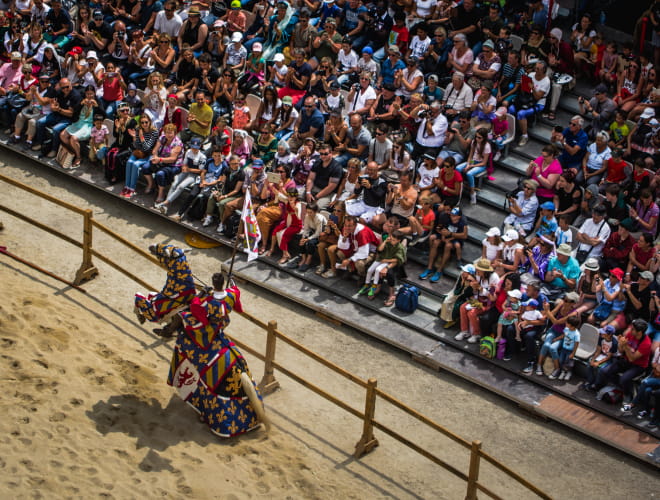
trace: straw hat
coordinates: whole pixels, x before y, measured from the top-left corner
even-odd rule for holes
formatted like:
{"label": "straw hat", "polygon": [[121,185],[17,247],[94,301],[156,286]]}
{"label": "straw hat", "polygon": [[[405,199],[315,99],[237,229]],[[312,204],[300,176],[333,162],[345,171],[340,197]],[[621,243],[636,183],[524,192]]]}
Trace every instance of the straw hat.
{"label": "straw hat", "polygon": [[493,272],[494,270],[489,260],[484,258],[480,258],[475,264],[475,266],[476,270],[484,272]]}

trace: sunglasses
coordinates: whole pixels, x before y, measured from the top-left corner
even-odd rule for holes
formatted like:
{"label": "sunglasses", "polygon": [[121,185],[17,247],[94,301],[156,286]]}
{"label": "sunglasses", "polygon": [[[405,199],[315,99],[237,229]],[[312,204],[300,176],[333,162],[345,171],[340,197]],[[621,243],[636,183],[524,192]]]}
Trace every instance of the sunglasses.
{"label": "sunglasses", "polygon": [[319,153],[320,156],[328,156],[332,153],[326,152],[324,153]]}
{"label": "sunglasses", "polygon": [[376,134],[374,135],[379,136],[383,136],[386,134],[383,132],[376,132]]}
{"label": "sunglasses", "polygon": [[72,87],[68,86],[61,86],[60,88],[63,90],[69,89]]}
{"label": "sunglasses", "polygon": [[120,109],[119,112],[124,113],[128,113],[129,111],[129,109]]}
{"label": "sunglasses", "polygon": [[92,18],[96,21],[102,21],[103,19],[103,17],[101,16],[95,16]]}
{"label": "sunglasses", "polygon": [[282,173],[280,174],[285,173],[287,172],[284,170],[276,170],[277,173]]}
{"label": "sunglasses", "polygon": [[314,105],[304,105],[305,108],[313,108],[316,106]]}
{"label": "sunglasses", "polygon": [[139,123],[144,124],[148,124],[151,122],[147,121],[142,121]]}

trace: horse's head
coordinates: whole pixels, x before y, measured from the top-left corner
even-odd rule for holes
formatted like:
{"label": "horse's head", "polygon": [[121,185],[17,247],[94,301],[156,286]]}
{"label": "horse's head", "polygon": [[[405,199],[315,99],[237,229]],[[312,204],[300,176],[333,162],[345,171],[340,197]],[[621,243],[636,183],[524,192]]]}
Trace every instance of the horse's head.
{"label": "horse's head", "polygon": [[173,245],[161,243],[156,244],[149,245],[149,250],[153,255],[157,257],[162,264],[168,264],[170,261],[179,259],[185,255],[186,251],[185,249],[178,248]]}

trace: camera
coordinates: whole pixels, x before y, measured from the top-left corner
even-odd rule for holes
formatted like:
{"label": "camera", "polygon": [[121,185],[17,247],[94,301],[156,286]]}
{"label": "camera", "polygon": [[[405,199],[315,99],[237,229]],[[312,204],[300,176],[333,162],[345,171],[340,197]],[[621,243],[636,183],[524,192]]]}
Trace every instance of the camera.
{"label": "camera", "polygon": [[418,117],[423,119],[427,117],[428,115],[428,110],[425,109],[418,112]]}
{"label": "camera", "polygon": [[352,85],[352,89],[357,91],[358,90],[360,89],[360,85],[359,83],[355,83]]}
{"label": "camera", "polygon": [[125,31],[118,31],[117,33],[120,38],[121,38],[125,37],[126,33]]}

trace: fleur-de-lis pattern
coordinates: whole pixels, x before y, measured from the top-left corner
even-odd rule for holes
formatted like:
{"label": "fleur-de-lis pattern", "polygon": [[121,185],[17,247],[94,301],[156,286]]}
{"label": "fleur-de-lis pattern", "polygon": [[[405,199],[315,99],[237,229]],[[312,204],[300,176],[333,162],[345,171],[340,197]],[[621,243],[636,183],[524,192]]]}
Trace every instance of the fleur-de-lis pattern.
{"label": "fleur-de-lis pattern", "polygon": [[160,293],[151,293],[145,296],[139,293],[135,295],[135,305],[140,314],[147,320],[151,322],[156,322],[173,310],[185,305],[189,305],[195,295],[195,288],[192,273],[186,257],[182,250],[171,245],[157,244],[156,254],[160,262],[167,267],[167,277],[165,285]]}
{"label": "fleur-de-lis pattern", "polygon": [[189,312],[182,312],[182,316],[185,332],[178,336],[174,349],[168,380],[168,385],[173,385],[173,379],[179,365],[186,360],[194,364],[200,375],[197,388],[187,398],[187,403],[193,406],[214,433],[222,437],[230,437],[244,433],[256,427],[260,423],[242,387],[240,377],[243,370],[251,376],[246,362],[239,350],[224,334],[224,327],[229,324],[229,312],[235,307],[240,307],[239,299],[240,293],[235,286],[226,290],[226,296],[220,300],[210,296],[203,299],[202,304],[208,315],[209,324],[205,326]]}

